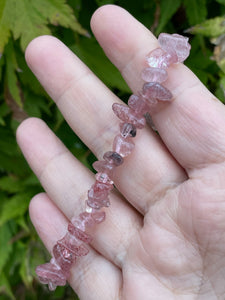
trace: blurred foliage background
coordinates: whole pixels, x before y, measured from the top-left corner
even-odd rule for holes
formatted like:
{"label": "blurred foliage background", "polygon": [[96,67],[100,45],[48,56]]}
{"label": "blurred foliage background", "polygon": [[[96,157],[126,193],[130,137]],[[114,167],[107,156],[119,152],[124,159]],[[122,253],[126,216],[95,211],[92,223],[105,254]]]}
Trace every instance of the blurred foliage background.
{"label": "blurred foliage background", "polygon": [[37,282],[34,271],[35,266],[46,261],[48,255],[33,228],[28,215],[28,205],[31,197],[42,190],[40,184],[27,165],[16,143],[15,136],[16,129],[20,122],[29,116],[41,117],[62,140],[72,153],[82,161],[86,166],[90,167],[94,157],[86,147],[70,129],[53,102],[47,95],[26,65],[24,57],[25,48],[32,39],[43,34],[51,34],[59,38],[87,64],[99,77],[106,84],[122,99],[126,101],[130,92],[118,71],[107,59],[91,33],[89,22],[92,14],[101,5],[112,3],[122,6],[157,35],[161,32],[177,33],[189,35],[192,47],[191,54],[186,63],[200,79],[220,100],[224,103],[225,72],[225,0],[86,0],[0,0],[0,170],[0,299],[76,299],[70,287],[57,288],[55,292],[51,293]]}

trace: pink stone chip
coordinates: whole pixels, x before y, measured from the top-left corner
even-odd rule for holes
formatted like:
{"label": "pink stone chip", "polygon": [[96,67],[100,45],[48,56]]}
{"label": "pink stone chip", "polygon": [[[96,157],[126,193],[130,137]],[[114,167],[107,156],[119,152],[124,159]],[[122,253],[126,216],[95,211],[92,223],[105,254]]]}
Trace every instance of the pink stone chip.
{"label": "pink stone chip", "polygon": [[158,38],[158,41],[162,49],[172,55],[173,55],[174,51],[176,53],[178,60],[178,62],[183,62],[189,55],[191,46],[190,45],[188,42],[189,39],[186,37],[182,36],[178,34],[172,34],[161,33]]}
{"label": "pink stone chip", "polygon": [[171,101],[173,97],[171,93],[168,89],[161,85],[162,84],[156,83],[151,82],[149,83],[145,83],[143,86],[142,93],[143,97],[148,100],[149,99],[156,99],[162,101]]}
{"label": "pink stone chip", "polygon": [[116,153],[118,152],[110,151],[108,151],[104,153],[103,158],[105,160],[111,164],[116,165],[114,166],[119,166],[123,163],[123,159],[120,154]]}
{"label": "pink stone chip", "polygon": [[108,162],[104,160],[102,161],[95,161],[92,166],[93,166],[93,167],[97,172],[101,173],[105,173],[111,178],[112,178],[114,173],[115,167],[114,165],[108,163]]}
{"label": "pink stone chip", "polygon": [[69,271],[71,267],[71,266],[76,259],[76,257],[74,253],[66,247],[61,244],[58,243],[54,245],[53,250],[53,255],[58,266],[60,266],[61,270],[67,274]]}
{"label": "pink stone chip", "polygon": [[78,239],[88,244],[89,243],[92,241],[92,237],[88,234],[86,232],[82,231],[74,226],[72,223],[69,223],[68,226],[68,232],[72,235],[76,237]]}
{"label": "pink stone chip", "polygon": [[113,150],[117,152],[123,157],[125,157],[129,155],[132,151],[134,147],[134,144],[130,139],[126,138],[126,139],[121,136],[122,135],[117,135],[114,139],[113,146]]}
{"label": "pink stone chip", "polygon": [[121,123],[120,126],[120,132],[123,138],[128,138],[137,136],[136,135],[136,128],[133,124],[129,123]]}
{"label": "pink stone chip", "polygon": [[91,214],[93,219],[94,219],[96,224],[99,224],[105,220],[105,212],[103,211],[98,211],[100,212],[95,212]]}
{"label": "pink stone chip", "polygon": [[95,221],[92,216],[92,213],[84,212],[83,212],[79,214],[79,218],[85,225],[85,229],[88,228],[90,228],[94,226],[95,225]]}
{"label": "pink stone chip", "polygon": [[62,270],[61,270],[51,263],[47,263],[45,264],[39,265],[36,269],[36,273],[41,283],[50,285],[49,286],[50,291],[51,290],[55,290],[56,286],[64,286],[66,283],[66,277]]}
{"label": "pink stone chip", "polygon": [[84,212],[79,215],[79,218],[84,221],[85,221],[86,227],[92,228],[95,224],[98,224],[104,221],[105,219],[105,212],[103,211],[97,211],[90,213]]}
{"label": "pink stone chip", "polygon": [[145,101],[141,96],[142,95],[134,95],[134,94],[130,96],[128,100],[128,106],[134,111],[137,116],[142,116],[149,111],[149,107]]}
{"label": "pink stone chip", "polygon": [[96,173],[95,177],[97,181],[101,182],[106,184],[113,185],[114,182],[111,180],[109,176],[105,173],[99,172],[101,173]]}
{"label": "pink stone chip", "polygon": [[165,52],[164,50],[160,48],[157,48],[152,51],[146,56],[146,60],[149,66],[150,67],[157,68],[161,68],[166,69],[172,64],[177,62],[178,60],[177,56],[175,52],[169,53]]}
{"label": "pink stone chip", "polygon": [[147,82],[157,82],[161,83],[167,80],[168,76],[167,71],[165,69],[159,68],[154,68],[150,67],[143,69],[143,70],[141,74],[142,79]]}
{"label": "pink stone chip", "polygon": [[68,249],[72,252],[77,256],[83,256],[87,255],[89,251],[87,247],[80,241],[75,237],[68,232],[67,232],[65,236],[56,243],[60,244]]}
{"label": "pink stone chip", "polygon": [[115,113],[118,118],[125,122],[133,124],[136,127],[140,129],[141,129],[145,126],[146,122],[144,117],[136,115],[135,116],[135,111],[134,111],[127,106],[122,104],[114,103],[112,107],[114,113]]}
{"label": "pink stone chip", "polygon": [[103,207],[108,207],[110,206],[110,202],[108,198],[103,199],[100,203],[100,201],[96,201],[95,199],[88,199],[87,201],[87,205],[92,208],[97,210],[102,208]]}
{"label": "pink stone chip", "polygon": [[93,184],[88,192],[88,198],[87,202],[88,206],[93,208],[95,209],[99,209],[102,207],[108,207],[110,204],[108,197],[111,187],[107,184],[101,183],[96,181],[95,184]]}

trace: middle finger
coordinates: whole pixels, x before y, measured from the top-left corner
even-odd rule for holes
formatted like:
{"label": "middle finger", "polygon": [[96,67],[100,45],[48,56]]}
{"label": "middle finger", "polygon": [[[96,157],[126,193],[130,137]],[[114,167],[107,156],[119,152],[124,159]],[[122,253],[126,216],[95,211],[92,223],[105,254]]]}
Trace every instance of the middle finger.
{"label": "middle finger", "polygon": [[[29,45],[26,54],[26,58],[29,65],[32,70],[46,90],[56,103],[70,126],[76,133],[93,152],[97,157],[101,159],[104,152],[110,150],[114,137],[118,132],[118,120],[113,114],[111,109],[112,103],[120,101],[69,49],[58,40],[52,37],[45,36],[36,39]],[[170,188],[185,180],[186,175],[169,153],[156,134],[151,130],[146,128],[137,134],[135,151],[128,157],[123,165],[119,169],[115,177],[115,185],[131,204],[137,208],[143,214],[147,211],[150,203],[164,194]],[[151,190],[151,196],[148,194]]]}

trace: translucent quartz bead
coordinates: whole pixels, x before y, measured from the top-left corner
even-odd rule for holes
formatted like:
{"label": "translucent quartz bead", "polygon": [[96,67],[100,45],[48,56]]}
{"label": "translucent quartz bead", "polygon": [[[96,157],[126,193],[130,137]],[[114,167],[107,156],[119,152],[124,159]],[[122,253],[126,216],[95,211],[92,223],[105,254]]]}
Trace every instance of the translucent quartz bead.
{"label": "translucent quartz bead", "polygon": [[172,55],[175,52],[177,56],[177,62],[183,62],[189,55],[191,46],[190,45],[188,42],[189,39],[186,37],[182,36],[178,34],[172,34],[161,33],[158,38],[158,41],[162,49]]}
{"label": "translucent quartz bead", "polygon": [[68,232],[72,235],[76,237],[78,239],[88,244],[89,243],[92,241],[92,237],[88,234],[86,232],[82,231],[76,227],[71,223],[69,223],[68,226]]}
{"label": "translucent quartz bead", "polygon": [[72,252],[77,256],[83,256],[87,255],[89,251],[87,247],[80,241],[74,236],[67,232],[65,236],[56,243],[59,244],[60,244],[68,249]]}
{"label": "translucent quartz bead", "polygon": [[120,123],[120,132],[123,138],[135,137],[136,135],[136,129],[134,125],[130,123]]}
{"label": "translucent quartz bead", "polygon": [[[85,211],[86,212],[83,212],[79,214],[79,218],[82,222],[83,223],[85,224],[85,231],[88,228],[90,228],[94,226],[96,222],[95,221],[92,217],[92,213],[89,213]],[[91,207],[91,211],[93,210]]]}
{"label": "translucent quartz bead", "polygon": [[53,255],[57,264],[58,264],[63,272],[65,272],[65,274],[68,274],[69,270],[70,270],[71,266],[76,259],[76,257],[74,253],[66,247],[64,245],[57,243],[53,248]]}
{"label": "translucent quartz bead", "polygon": [[143,85],[142,94],[144,98],[148,100],[149,99],[155,99],[163,101],[171,101],[171,100],[173,97],[170,91],[159,83],[149,82],[151,83],[146,83]]}
{"label": "translucent quartz bead", "polygon": [[147,82],[157,82],[161,83],[167,80],[168,76],[167,71],[165,69],[159,68],[154,68],[150,67],[148,68],[144,68],[141,74],[142,79]]}
{"label": "translucent quartz bead", "polygon": [[140,117],[137,115],[135,115],[135,111],[134,111],[127,106],[122,104],[114,103],[112,107],[113,111],[119,119],[120,119],[125,122],[130,123],[131,123],[136,127],[140,129],[141,129],[145,126],[146,122],[144,117]]}
{"label": "translucent quartz bead", "polygon": [[104,160],[102,161],[95,161],[92,166],[93,166],[93,167],[96,171],[101,173],[105,173],[111,178],[113,178],[114,170],[115,170],[115,166],[109,163]]}
{"label": "translucent quartz bead", "polygon": [[90,213],[84,212],[79,215],[79,217],[80,219],[85,222],[85,226],[88,228],[92,227],[96,224],[99,224],[105,220],[105,212],[103,211],[97,211],[95,212]]}
{"label": "translucent quartz bead", "polygon": [[108,207],[110,204],[108,197],[108,196],[110,189],[109,185],[97,182],[94,183],[96,184],[93,184],[88,192],[88,197],[87,204],[91,207],[96,209],[100,209],[102,207]]}
{"label": "translucent quartz bead", "polygon": [[88,199],[87,202],[88,206],[90,206],[92,208],[97,209],[101,209],[103,207],[109,207],[110,205],[110,203],[109,198],[105,198],[100,201],[98,201],[94,199]]}
{"label": "translucent quartz bead", "polygon": [[172,64],[177,62],[178,60],[176,53],[168,53],[162,49],[161,48],[157,48],[152,51],[146,56],[146,60],[149,66],[150,67],[157,68],[161,68],[165,69],[169,67]]}
{"label": "translucent quartz bead", "polygon": [[97,181],[101,182],[106,184],[113,185],[114,182],[111,180],[109,176],[105,173],[99,172],[101,173],[96,173],[95,177]]}
{"label": "translucent quartz bead", "polygon": [[99,224],[105,220],[105,212],[103,211],[98,211],[100,212],[96,212],[92,213],[92,217],[95,221],[96,224]]}
{"label": "translucent quartz bead", "polygon": [[62,270],[60,269],[55,265],[51,263],[48,263],[40,265],[36,268],[36,273],[38,276],[40,282],[44,284],[48,284],[50,290],[55,290],[56,286],[64,286],[66,283],[66,277]]}
{"label": "translucent quartz bead", "polygon": [[145,101],[142,97],[141,95],[134,95],[134,94],[130,96],[128,100],[128,105],[134,112],[135,110],[135,115],[142,116],[149,111],[149,107]]}
{"label": "translucent quartz bead", "polygon": [[103,156],[103,159],[110,163],[110,164],[114,164],[115,166],[119,166],[123,163],[123,159],[121,155],[119,153],[111,151],[107,151],[109,152],[105,152]]}
{"label": "translucent quartz bead", "polygon": [[124,139],[121,135],[117,135],[114,139],[113,146],[113,150],[120,154],[123,157],[125,157],[129,155],[132,151],[134,147],[134,143],[128,138]]}

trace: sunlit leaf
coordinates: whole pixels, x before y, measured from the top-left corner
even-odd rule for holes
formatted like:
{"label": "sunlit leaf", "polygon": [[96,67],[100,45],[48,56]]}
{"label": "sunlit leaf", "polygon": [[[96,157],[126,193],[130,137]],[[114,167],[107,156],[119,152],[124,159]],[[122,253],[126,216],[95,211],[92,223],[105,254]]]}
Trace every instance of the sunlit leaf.
{"label": "sunlit leaf", "polygon": [[11,14],[8,0],[1,0],[0,3],[0,42],[0,58],[1,58],[3,51],[3,50],[5,46],[8,42],[10,35],[10,28],[9,24],[10,22],[9,17]]}
{"label": "sunlit leaf", "polygon": [[77,21],[74,15],[73,11],[70,6],[67,5],[65,0],[47,0],[49,1],[43,0],[31,0],[31,2],[34,8],[52,24],[56,26],[59,25],[64,26],[62,27],[70,28],[78,33],[86,35],[87,33]]}
{"label": "sunlit leaf", "polygon": [[7,44],[11,31],[15,39],[21,38],[20,39],[23,51],[31,40],[38,36],[46,34],[51,34],[51,32],[47,25],[50,23],[54,25],[61,25],[65,27],[68,27],[82,34],[86,34],[86,32],[77,21],[71,8],[66,4],[65,0],[26,0],[1,0],[0,5],[0,53],[2,53],[5,45]]}
{"label": "sunlit leaf", "polygon": [[216,17],[212,19],[209,19],[203,22],[192,27],[187,31],[190,32],[193,34],[201,34],[208,37],[215,37],[225,34],[225,16],[221,16],[223,17]]}

